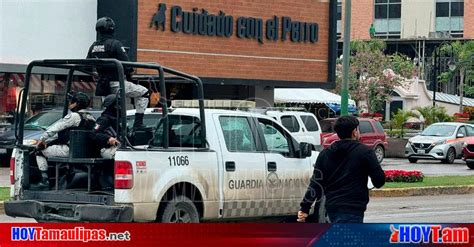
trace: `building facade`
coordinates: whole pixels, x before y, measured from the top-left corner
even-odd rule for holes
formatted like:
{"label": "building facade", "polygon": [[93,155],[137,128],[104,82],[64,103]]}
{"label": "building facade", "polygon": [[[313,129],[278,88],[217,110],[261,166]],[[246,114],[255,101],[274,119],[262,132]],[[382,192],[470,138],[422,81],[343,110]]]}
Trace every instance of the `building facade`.
{"label": "building facade", "polygon": [[[361,40],[370,39],[369,31],[371,24],[374,24],[375,30],[375,37],[386,39],[432,39],[455,38],[474,39],[474,25],[469,25],[474,23],[474,1],[468,0],[358,0],[356,1],[351,1],[352,5],[351,20],[351,39],[357,39]],[[342,37],[344,24],[344,0],[338,0],[338,15],[337,28],[338,36]]]}
{"label": "building facade", "polygon": [[[474,1],[470,0],[352,0],[351,5],[351,40],[361,40],[380,39],[385,41],[387,45],[386,53],[391,54],[398,52],[406,55],[413,60],[416,67],[414,74],[415,78],[419,79],[426,84],[427,90],[435,91],[433,58],[434,50],[445,43],[470,40],[474,39]],[[337,7],[337,21],[338,55],[342,55],[342,40],[344,32],[344,14],[345,0],[338,0]],[[383,111],[387,119],[399,109],[408,109],[407,97],[402,97],[395,92],[391,102],[387,102],[387,106]],[[460,93],[459,76],[446,83],[436,83],[437,92],[456,96]],[[440,56],[440,72],[448,71],[448,63],[454,59],[448,56]],[[373,24],[373,34],[369,32]],[[466,84],[473,83],[467,80]]]}
{"label": "building facade", "polygon": [[[254,99],[258,105],[273,105],[273,91],[275,87],[306,87],[333,88],[335,84],[335,59],[337,54],[336,29],[336,0],[303,0],[295,2],[281,0],[243,1],[175,0],[166,1],[152,0],[48,0],[43,1],[27,0],[3,0],[1,9],[0,86],[1,114],[14,110],[14,99],[23,85],[24,72],[28,63],[36,59],[59,58],[85,58],[89,46],[96,39],[95,24],[97,18],[104,16],[112,17],[116,23],[116,36],[128,49],[129,57],[134,61],[159,63],[201,77],[205,85],[205,94],[207,99]],[[46,71],[47,75],[37,75],[33,91],[40,99],[42,95],[52,95],[51,102],[39,101],[42,108],[60,106],[61,100],[56,96],[64,91],[64,73],[59,71]],[[193,88],[180,87],[171,85],[170,88],[176,98],[193,96]],[[77,90],[85,91],[92,96],[95,86],[77,76],[75,85]]]}

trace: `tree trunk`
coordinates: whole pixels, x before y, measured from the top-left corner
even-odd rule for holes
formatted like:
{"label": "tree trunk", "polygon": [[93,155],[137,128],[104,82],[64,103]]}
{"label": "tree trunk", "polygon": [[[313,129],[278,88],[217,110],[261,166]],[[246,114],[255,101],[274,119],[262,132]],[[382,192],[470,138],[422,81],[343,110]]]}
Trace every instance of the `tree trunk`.
{"label": "tree trunk", "polygon": [[465,70],[463,67],[460,71],[460,82],[459,89],[460,99],[459,112],[462,113],[463,113],[463,104],[464,88],[464,84]]}

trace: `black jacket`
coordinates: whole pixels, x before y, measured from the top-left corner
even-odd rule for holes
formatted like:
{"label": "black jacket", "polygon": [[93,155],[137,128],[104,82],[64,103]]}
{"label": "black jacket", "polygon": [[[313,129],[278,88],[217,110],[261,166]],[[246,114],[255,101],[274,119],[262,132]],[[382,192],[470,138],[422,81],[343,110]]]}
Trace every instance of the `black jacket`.
{"label": "black jacket", "polygon": [[300,205],[303,212],[308,213],[311,206],[316,199],[326,195],[326,210],[329,212],[346,212],[363,213],[366,209],[369,199],[369,192],[367,186],[369,175],[374,186],[378,188],[382,187],[385,182],[385,174],[377,160],[376,156],[373,150],[357,141],[349,140],[342,140],[335,143],[320,153],[316,162],[314,172],[307,191]]}
{"label": "black jacket", "polygon": [[91,138],[99,149],[105,148],[109,148],[108,140],[112,137],[117,137],[117,132],[116,128],[117,123],[116,110],[114,109],[112,110],[106,109],[96,121],[96,125],[92,134],[91,133]]}
{"label": "black jacket", "polygon": [[[118,40],[114,39],[113,35],[104,35],[104,34],[99,37],[99,39],[92,44],[89,49],[87,56],[87,58],[114,58],[120,61],[129,61],[129,59],[125,49],[122,43]],[[96,69],[101,78],[106,78],[107,81],[118,81],[117,71],[114,66],[109,66],[105,67]],[[124,68],[125,75],[129,78],[132,71],[131,69]]]}

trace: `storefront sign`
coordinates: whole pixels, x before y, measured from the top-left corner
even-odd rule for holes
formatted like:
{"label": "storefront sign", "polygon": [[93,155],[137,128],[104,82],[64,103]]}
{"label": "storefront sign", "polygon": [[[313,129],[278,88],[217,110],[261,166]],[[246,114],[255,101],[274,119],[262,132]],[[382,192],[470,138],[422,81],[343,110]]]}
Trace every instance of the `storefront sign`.
{"label": "storefront sign", "polygon": [[[264,39],[272,41],[276,41],[280,39],[283,41],[289,39],[293,42],[302,43],[310,42],[315,44],[318,40],[318,33],[319,29],[317,23],[311,23],[296,21],[286,16],[281,17],[275,16],[272,18],[265,20],[261,18],[249,17],[239,17],[235,19],[233,16],[227,15],[222,10],[217,14],[213,14],[204,9],[193,8],[192,11],[185,11],[179,6],[172,6],[170,10],[170,30],[175,33],[179,33],[199,35],[205,36],[230,37],[235,33],[238,38],[255,40],[260,43],[264,43]],[[156,29],[165,31],[167,5],[162,3],[158,5],[158,11],[153,15],[150,27],[155,26]]]}

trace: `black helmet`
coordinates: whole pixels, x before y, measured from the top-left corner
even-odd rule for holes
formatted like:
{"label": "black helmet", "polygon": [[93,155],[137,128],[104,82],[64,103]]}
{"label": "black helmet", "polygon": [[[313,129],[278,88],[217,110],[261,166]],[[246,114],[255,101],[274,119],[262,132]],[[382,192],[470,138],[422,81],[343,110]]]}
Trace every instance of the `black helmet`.
{"label": "black helmet", "polygon": [[117,99],[116,95],[115,94],[111,94],[107,96],[106,96],[103,101],[102,105],[104,108],[108,108],[112,106],[115,106]]}
{"label": "black helmet", "polygon": [[85,109],[89,106],[90,102],[90,98],[85,93],[79,92],[72,92],[68,94],[70,103],[75,103],[78,105],[72,110],[78,111],[84,109]]}
{"label": "black helmet", "polygon": [[96,31],[100,33],[113,33],[115,29],[115,22],[109,17],[102,17],[97,20],[96,27]]}

